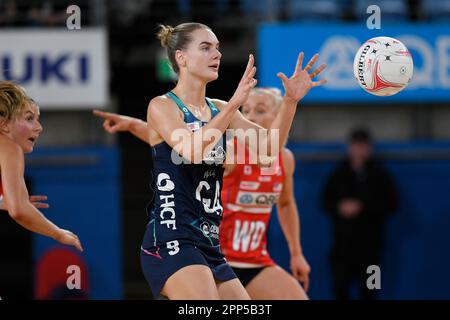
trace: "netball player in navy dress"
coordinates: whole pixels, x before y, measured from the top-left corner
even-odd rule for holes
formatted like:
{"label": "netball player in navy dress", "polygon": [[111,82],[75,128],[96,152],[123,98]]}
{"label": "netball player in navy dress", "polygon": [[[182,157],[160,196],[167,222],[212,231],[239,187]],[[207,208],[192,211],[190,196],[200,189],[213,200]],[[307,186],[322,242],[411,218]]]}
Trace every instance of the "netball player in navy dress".
{"label": "netball player in navy dress", "polygon": [[[243,76],[232,98],[228,102],[205,98],[206,84],[217,79],[221,56],[218,39],[208,26],[197,23],[185,23],[175,27],[161,26],[158,36],[167,53],[173,69],[178,75],[178,82],[173,90],[150,101],[147,116],[147,133],[144,133],[146,123],[133,118],[100,112],[95,113],[105,119],[104,127],[109,132],[128,130],[151,145],[153,158],[152,181],[153,199],[148,208],[150,218],[141,248],[141,265],[154,296],[162,295],[172,299],[249,299],[249,296],[220,251],[218,230],[223,211],[220,198],[226,150],[225,129],[236,129],[265,131],[265,135],[258,136],[257,146],[265,145],[268,155],[275,158],[286,140],[298,103],[312,87],[322,85],[326,80],[314,82],[310,79],[324,69],[308,74],[317,56],[302,70],[303,52],[299,55],[294,73],[289,79],[282,72],[276,75],[282,80],[285,92],[279,111],[271,127],[267,130],[244,118],[238,109],[247,99],[251,89],[256,85],[254,59],[251,54]],[[242,142],[259,155],[259,147],[250,145],[243,137]],[[271,136],[271,131],[279,133]]]}

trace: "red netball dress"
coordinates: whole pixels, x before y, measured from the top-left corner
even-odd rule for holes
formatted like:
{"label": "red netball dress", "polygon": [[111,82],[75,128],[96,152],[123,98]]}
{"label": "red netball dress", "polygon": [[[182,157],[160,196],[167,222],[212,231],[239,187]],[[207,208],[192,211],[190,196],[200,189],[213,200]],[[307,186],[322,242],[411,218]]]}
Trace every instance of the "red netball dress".
{"label": "red netball dress", "polygon": [[275,264],[267,251],[267,244],[266,233],[273,205],[277,203],[282,190],[285,176],[280,152],[278,160],[269,168],[262,168],[255,164],[250,164],[248,150],[245,150],[245,164],[237,164],[232,172],[223,178],[223,188],[221,194],[224,212],[220,228],[220,241],[221,249],[230,265],[239,268],[250,268],[273,265]]}

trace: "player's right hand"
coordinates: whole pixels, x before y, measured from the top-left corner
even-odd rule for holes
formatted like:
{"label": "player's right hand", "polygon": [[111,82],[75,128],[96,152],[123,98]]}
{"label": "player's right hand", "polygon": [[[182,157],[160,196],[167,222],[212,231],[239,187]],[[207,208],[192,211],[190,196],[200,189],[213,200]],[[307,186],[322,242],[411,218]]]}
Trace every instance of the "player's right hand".
{"label": "player's right hand", "polygon": [[248,62],[246,69],[234,94],[230,100],[229,99],[229,104],[233,105],[237,109],[247,100],[250,93],[251,89],[255,87],[257,83],[257,80],[253,78],[256,73],[256,68],[254,65],[254,55],[250,54]]}
{"label": "player's right hand", "polygon": [[129,131],[133,120],[133,118],[113,113],[106,112],[98,110],[93,110],[93,114],[99,117],[104,119],[103,128],[109,133],[114,133],[122,131]]}
{"label": "player's right hand", "polygon": [[60,229],[56,237],[55,236],[55,240],[61,243],[66,245],[70,245],[76,247],[79,251],[83,251],[80,241],[77,235],[68,230],[62,229]]}
{"label": "player's right hand", "polygon": [[297,103],[308,93],[310,89],[314,87],[321,86],[328,81],[324,79],[317,81],[312,81],[312,79],[318,75],[327,67],[324,63],[318,68],[310,74],[309,73],[314,64],[317,60],[319,56],[318,54],[314,55],[303,70],[302,65],[304,54],[302,51],[298,57],[295,69],[293,74],[289,79],[285,74],[281,72],[277,73],[277,77],[281,79],[283,86],[285,90],[285,97],[293,100]]}

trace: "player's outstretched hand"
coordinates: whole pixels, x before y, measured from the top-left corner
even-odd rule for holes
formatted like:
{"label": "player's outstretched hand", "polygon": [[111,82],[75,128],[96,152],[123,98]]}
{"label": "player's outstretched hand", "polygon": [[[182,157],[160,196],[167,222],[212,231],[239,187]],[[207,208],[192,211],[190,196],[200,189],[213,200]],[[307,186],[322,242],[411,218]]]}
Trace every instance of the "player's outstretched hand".
{"label": "player's outstretched hand", "polygon": [[256,68],[254,65],[254,55],[250,54],[247,66],[245,71],[236,90],[234,94],[230,100],[229,103],[236,107],[236,109],[240,107],[247,99],[250,93],[251,89],[255,87],[257,83],[257,81],[254,77],[256,73]]}
{"label": "player's outstretched hand", "polygon": [[284,73],[280,72],[276,75],[281,79],[285,92],[285,97],[293,100],[297,102],[301,100],[309,91],[311,88],[315,87],[320,86],[326,83],[326,78],[318,81],[312,81],[312,79],[318,75],[327,67],[323,64],[313,72],[309,73],[314,64],[317,60],[319,56],[318,54],[315,54],[308,63],[304,69],[302,69],[302,66],[304,55],[303,51],[299,55],[293,75],[289,79]]}
{"label": "player's outstretched hand", "polygon": [[99,117],[104,119],[103,128],[109,133],[114,133],[118,132],[129,131],[133,120],[133,118],[113,113],[97,110],[93,110],[93,114]]}

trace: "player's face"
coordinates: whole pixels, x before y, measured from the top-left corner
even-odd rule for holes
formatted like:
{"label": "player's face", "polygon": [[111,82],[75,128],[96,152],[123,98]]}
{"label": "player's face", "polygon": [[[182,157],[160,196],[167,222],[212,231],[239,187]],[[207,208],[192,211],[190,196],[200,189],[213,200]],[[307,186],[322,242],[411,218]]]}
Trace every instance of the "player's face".
{"label": "player's face", "polygon": [[38,107],[33,103],[29,103],[22,113],[17,118],[13,119],[9,125],[10,131],[10,136],[15,142],[19,144],[25,153],[29,153],[33,151],[34,145],[39,136],[43,130],[43,129],[39,121],[40,112]]}
{"label": "player's face", "polygon": [[351,142],[349,146],[349,150],[350,158],[351,156],[353,162],[361,166],[364,165],[365,161],[367,161],[371,155],[372,149],[370,143],[362,142]]}
{"label": "player's face", "polygon": [[269,128],[276,116],[276,103],[274,97],[269,94],[261,93],[252,93],[242,107],[242,114],[249,120],[265,128]]}
{"label": "player's face", "polygon": [[208,82],[218,79],[218,73],[220,64],[220,60],[222,55],[219,50],[219,42],[213,31],[206,29],[197,29],[191,33],[192,40],[189,44],[187,50],[185,50],[186,67],[188,72]]}

